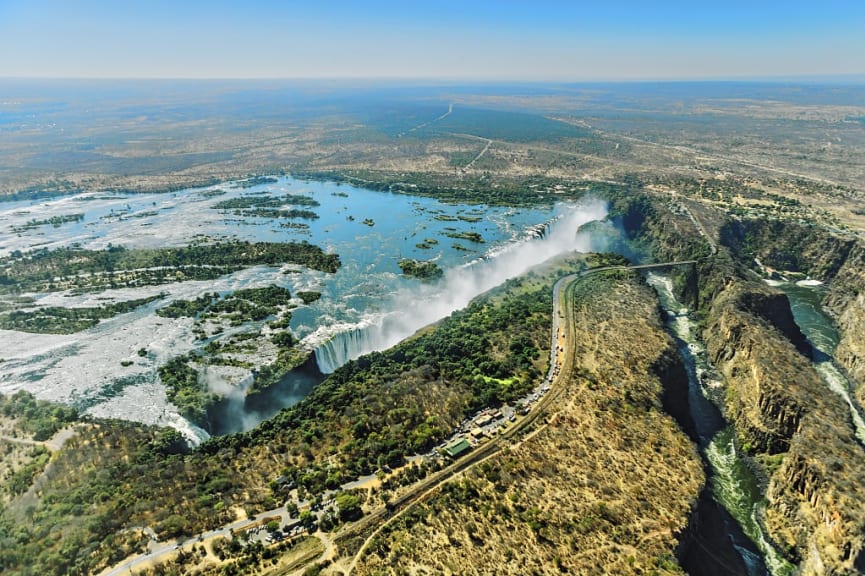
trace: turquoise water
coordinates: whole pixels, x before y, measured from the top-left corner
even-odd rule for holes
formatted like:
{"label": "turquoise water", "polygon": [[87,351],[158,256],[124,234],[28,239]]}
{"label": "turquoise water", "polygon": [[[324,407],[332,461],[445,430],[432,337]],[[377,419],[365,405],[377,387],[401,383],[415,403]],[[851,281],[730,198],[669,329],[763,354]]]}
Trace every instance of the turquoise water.
{"label": "turquoise water", "polygon": [[863,419],[861,407],[854,401],[851,392],[851,384],[834,362],[834,353],[840,337],[834,324],[822,307],[822,299],[825,293],[825,286],[806,282],[804,283],[773,283],[787,295],[796,322],[811,344],[814,351],[813,363],[817,372],[832,391],[843,399],[848,406],[856,437],[865,445],[865,419]]}

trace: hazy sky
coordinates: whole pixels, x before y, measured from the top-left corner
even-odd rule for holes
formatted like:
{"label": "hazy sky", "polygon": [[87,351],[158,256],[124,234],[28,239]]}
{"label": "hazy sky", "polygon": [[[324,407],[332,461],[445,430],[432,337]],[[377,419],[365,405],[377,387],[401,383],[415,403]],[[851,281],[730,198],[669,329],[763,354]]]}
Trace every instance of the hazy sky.
{"label": "hazy sky", "polygon": [[414,0],[393,1],[283,0],[0,0],[0,77],[188,77],[197,78],[316,77],[391,77],[495,80],[573,80],[667,78],[728,78],[780,76],[865,74],[865,0],[691,0],[687,1],[573,0],[496,1]]}

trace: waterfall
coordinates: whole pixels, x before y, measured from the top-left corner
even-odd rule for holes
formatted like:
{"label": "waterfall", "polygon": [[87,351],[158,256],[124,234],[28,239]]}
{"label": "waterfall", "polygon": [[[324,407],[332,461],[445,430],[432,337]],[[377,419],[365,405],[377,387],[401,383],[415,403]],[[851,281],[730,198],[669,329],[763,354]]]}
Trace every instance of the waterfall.
{"label": "waterfall", "polygon": [[322,373],[331,373],[347,362],[364,354],[389,348],[413,334],[421,328],[435,322],[468,305],[472,299],[512,278],[523,274],[536,265],[560,254],[575,251],[587,252],[597,249],[590,233],[580,231],[580,227],[589,222],[603,219],[608,212],[604,201],[592,198],[582,201],[562,217],[551,222],[531,227],[527,239],[514,242],[495,252],[489,257],[446,271],[444,277],[436,284],[416,286],[398,293],[387,307],[392,313],[364,323],[345,326],[335,334],[333,326],[316,331],[310,338],[318,366]]}
{"label": "waterfall", "polygon": [[550,230],[551,226],[551,222],[546,222],[540,224],[528,227],[527,231],[527,235],[531,238],[538,239],[542,239],[546,238]]}
{"label": "waterfall", "polygon": [[323,344],[315,349],[316,362],[320,371],[324,374],[333,373],[336,369],[350,361],[377,349],[376,342],[380,339],[375,337],[377,333],[381,332],[381,326],[375,325],[355,326],[337,333]]}

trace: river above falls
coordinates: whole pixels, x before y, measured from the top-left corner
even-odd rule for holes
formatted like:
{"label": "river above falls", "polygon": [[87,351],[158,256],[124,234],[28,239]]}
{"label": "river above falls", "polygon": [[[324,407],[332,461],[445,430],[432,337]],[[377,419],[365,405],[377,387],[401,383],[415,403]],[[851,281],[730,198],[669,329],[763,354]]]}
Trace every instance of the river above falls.
{"label": "river above falls", "polygon": [[[193,299],[207,292],[226,294],[238,289],[275,285],[298,291],[320,292],[321,299],[293,310],[290,327],[306,350],[316,350],[341,333],[351,334],[367,326],[399,327],[375,344],[381,348],[462,306],[477,294],[564,250],[606,250],[604,234],[576,236],[579,225],[606,216],[605,204],[596,200],[574,204],[558,202],[546,207],[514,208],[442,203],[430,198],[368,190],[343,184],[304,181],[283,177],[236,182],[159,194],[86,193],[45,201],[0,203],[0,257],[35,249],[77,245],[89,249],[182,246],[194,241],[240,240],[257,241],[306,241],[340,255],[342,266],[334,275],[297,267],[254,267],[210,281],[191,281],[137,288],[121,288],[86,294],[59,293],[31,294],[37,306],[90,307],[166,293],[164,298],[75,334],[58,335],[0,331],[3,371],[0,375],[0,393],[24,389],[41,398],[75,405],[86,414],[174,426],[193,438],[207,436],[184,421],[168,401],[155,370],[171,358],[203,347],[194,335],[192,318],[159,318],[154,311],[175,299]],[[257,198],[278,198],[287,196],[300,197],[305,215],[297,218],[276,218],[237,208]],[[404,258],[435,261],[445,274],[439,282],[425,283],[402,274],[397,263]],[[269,398],[267,409],[296,402],[306,394],[312,381],[303,379],[281,383],[279,399]],[[257,414],[239,428],[247,428],[260,418]],[[323,367],[334,369],[339,357]],[[400,312],[412,310],[410,322]],[[146,357],[135,353],[146,348]]]}

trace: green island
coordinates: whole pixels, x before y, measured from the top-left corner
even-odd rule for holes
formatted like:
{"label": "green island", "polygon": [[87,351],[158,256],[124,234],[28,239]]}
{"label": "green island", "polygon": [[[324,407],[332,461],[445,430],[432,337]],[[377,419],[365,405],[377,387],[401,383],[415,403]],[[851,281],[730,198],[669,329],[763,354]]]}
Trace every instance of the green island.
{"label": "green island", "polygon": [[32,219],[22,226],[12,228],[12,232],[19,233],[49,225],[55,228],[57,228],[66,223],[79,222],[84,220],[84,213],[74,213],[65,215],[55,216],[45,219]]}
{"label": "green island", "polygon": [[431,249],[440,242],[434,238],[426,238],[420,243],[416,244],[416,247],[420,249]]}
{"label": "green island", "polygon": [[447,232],[445,235],[450,238],[467,240],[474,243],[484,243],[484,239],[479,233],[470,231],[465,231],[461,232]]}
{"label": "green island", "polygon": [[300,222],[280,222],[279,225],[280,228],[284,228],[302,231],[306,231],[309,230],[309,224]]}
{"label": "green island", "polygon": [[443,276],[443,270],[433,261],[423,261],[407,258],[399,260],[398,265],[405,275],[425,280],[430,280],[439,278]]}
{"label": "green island", "polygon": [[314,211],[302,209],[287,209],[259,208],[253,208],[248,210],[234,211],[234,215],[240,216],[277,219],[297,219],[314,220],[319,218],[318,214]]}
{"label": "green island", "polygon": [[222,189],[213,189],[211,190],[205,190],[198,193],[200,197],[207,198],[212,198],[222,196],[228,193]]}
{"label": "green island", "polygon": [[299,291],[295,294],[302,300],[304,304],[309,304],[319,300],[322,296],[320,292],[314,291]]}
{"label": "green island", "polygon": [[71,407],[36,399],[29,393],[20,391],[8,396],[0,395],[0,415],[9,418],[15,418],[21,431],[32,436],[34,441],[44,441],[48,439],[65,426],[78,420],[79,416],[77,410]]}
{"label": "green island", "polygon": [[212,206],[213,209],[220,210],[244,210],[252,208],[279,208],[287,205],[316,207],[321,204],[311,196],[286,194],[282,196],[252,195],[248,195],[226,200],[219,201]]}
{"label": "green island", "polygon": [[278,179],[272,176],[262,175],[257,175],[238,182],[236,186],[244,189],[253,187],[264,184],[274,184],[278,183]]}
{"label": "green island", "polygon": [[261,320],[277,313],[278,307],[286,305],[291,297],[289,290],[285,288],[276,286],[269,286],[260,288],[239,289],[221,299],[217,293],[205,294],[193,300],[174,300],[168,305],[155,311],[157,315],[170,318],[189,317],[195,318],[203,314],[207,317],[224,316],[233,322],[242,323]]}
{"label": "green island", "polygon": [[98,324],[101,320],[111,318],[117,315],[129,312],[139,307],[164,298],[164,294],[110,304],[97,307],[85,307],[71,308],[51,306],[41,307],[34,310],[17,310],[5,313],[0,313],[0,329],[49,334],[70,334],[90,328]]}
{"label": "green island", "polygon": [[233,215],[243,217],[252,217],[276,219],[300,219],[313,220],[318,218],[318,214],[308,209],[296,208],[284,209],[285,206],[317,207],[321,204],[311,196],[289,194],[275,197],[265,193],[261,194],[249,194],[236,198],[219,201],[212,206],[213,210],[230,211]]}
{"label": "green island", "polygon": [[340,267],[339,255],[325,253],[321,248],[305,242],[294,243],[231,241],[172,248],[146,249],[128,249],[121,246],[113,246],[99,252],[73,247],[52,250],[42,249],[23,254],[19,252],[0,260],[0,294],[39,291],[98,291],[114,287],[156,285],[186,280],[208,280],[255,265],[270,265],[296,264],[331,273]]}

